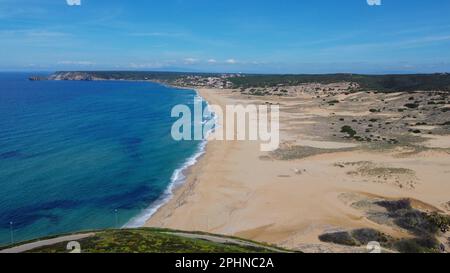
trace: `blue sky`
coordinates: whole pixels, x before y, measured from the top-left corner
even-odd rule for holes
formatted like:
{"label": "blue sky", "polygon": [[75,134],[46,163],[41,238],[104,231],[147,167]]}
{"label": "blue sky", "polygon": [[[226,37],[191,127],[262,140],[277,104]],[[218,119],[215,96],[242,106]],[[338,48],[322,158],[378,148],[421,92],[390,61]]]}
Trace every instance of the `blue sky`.
{"label": "blue sky", "polygon": [[301,73],[329,73],[333,72],[386,73],[450,72],[450,0],[382,0],[382,6],[369,6],[366,0],[134,0],[81,0],[81,6],[69,6],[66,0],[0,0],[0,70],[180,70],[214,72]]}

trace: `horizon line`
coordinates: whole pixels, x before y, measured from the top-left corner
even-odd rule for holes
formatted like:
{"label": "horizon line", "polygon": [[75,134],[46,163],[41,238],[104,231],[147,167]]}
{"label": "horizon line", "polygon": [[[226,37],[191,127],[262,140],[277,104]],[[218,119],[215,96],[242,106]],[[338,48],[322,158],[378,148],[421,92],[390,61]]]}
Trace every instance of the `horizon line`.
{"label": "horizon line", "polygon": [[13,70],[0,70],[0,73],[58,73],[67,72],[65,73],[74,72],[86,73],[99,72],[136,72],[159,73],[166,73],[189,74],[230,74],[253,75],[284,75],[288,76],[291,75],[295,76],[304,75],[370,75],[374,76],[379,75],[433,75],[442,74],[440,75],[450,74],[450,71],[434,72],[420,72],[408,73],[402,72],[394,73],[396,72],[386,73],[371,73],[349,72],[335,72],[313,73],[277,73],[275,72],[271,73],[257,72],[259,73],[245,72],[208,72],[196,71],[156,70],[91,70],[17,70],[11,69]]}

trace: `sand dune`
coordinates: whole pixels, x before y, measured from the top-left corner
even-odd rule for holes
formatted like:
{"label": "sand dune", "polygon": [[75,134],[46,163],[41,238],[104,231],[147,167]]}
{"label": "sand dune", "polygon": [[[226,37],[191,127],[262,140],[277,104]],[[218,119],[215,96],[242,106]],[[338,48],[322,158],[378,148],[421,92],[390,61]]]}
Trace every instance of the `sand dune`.
{"label": "sand dune", "polygon": [[[147,222],[147,226],[153,226],[187,230],[196,230],[240,236],[249,239],[277,244],[281,246],[312,252],[352,252],[351,249],[321,242],[317,236],[326,232],[364,228],[374,228],[395,237],[408,237],[409,233],[395,227],[378,223],[369,219],[364,211],[351,205],[362,199],[372,197],[391,199],[411,198],[442,212],[449,213],[450,187],[448,181],[450,158],[448,151],[428,150],[408,154],[408,147],[386,150],[363,147],[353,141],[333,138],[317,136],[317,122],[328,128],[327,120],[315,115],[331,117],[325,113],[339,110],[325,110],[305,97],[293,98],[264,98],[264,100],[282,104],[282,133],[286,151],[309,146],[315,149],[305,157],[292,158],[283,161],[270,154],[260,152],[259,143],[247,141],[209,141],[206,153],[197,164],[189,170],[186,183],[176,191],[173,199],[161,209]],[[261,98],[251,98],[237,95],[226,90],[200,89],[200,94],[211,103],[221,105],[242,102],[260,102]],[[307,107],[298,108],[297,113],[306,117],[303,123],[291,123],[283,114],[283,110],[300,103]],[[448,138],[433,137],[428,144],[434,146],[448,143]],[[363,115],[360,108],[342,111],[346,115],[358,116]],[[391,94],[388,98],[397,99],[400,94]]]}

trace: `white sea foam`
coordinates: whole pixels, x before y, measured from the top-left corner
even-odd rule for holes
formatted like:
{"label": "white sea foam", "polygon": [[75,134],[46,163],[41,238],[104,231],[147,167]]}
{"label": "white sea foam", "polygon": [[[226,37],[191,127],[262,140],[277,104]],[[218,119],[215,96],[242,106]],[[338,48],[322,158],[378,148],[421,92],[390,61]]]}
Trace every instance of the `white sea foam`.
{"label": "white sea foam", "polygon": [[[207,109],[211,114],[212,119],[215,121],[215,125],[213,129],[208,132],[204,139],[199,145],[197,150],[195,154],[186,160],[186,161],[181,167],[176,169],[172,175],[170,184],[163,194],[146,209],[137,216],[131,219],[123,228],[136,228],[144,226],[147,221],[163,206],[170,201],[173,196],[173,192],[176,188],[184,183],[186,178],[185,173],[188,169],[197,163],[199,158],[205,153],[205,149],[207,144],[207,140],[210,134],[214,132],[214,130],[217,125],[217,115],[212,112],[212,109],[206,100],[206,105]],[[197,93],[194,99],[197,102],[204,99]]]}

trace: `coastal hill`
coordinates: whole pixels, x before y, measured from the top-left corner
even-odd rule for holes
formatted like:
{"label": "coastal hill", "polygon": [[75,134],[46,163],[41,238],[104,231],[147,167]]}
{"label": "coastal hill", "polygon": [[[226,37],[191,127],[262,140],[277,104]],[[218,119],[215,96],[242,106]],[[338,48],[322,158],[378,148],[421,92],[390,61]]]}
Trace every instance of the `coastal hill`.
{"label": "coastal hill", "polygon": [[265,253],[288,252],[288,250],[264,244],[237,238],[203,233],[188,232],[165,229],[146,228],[136,229],[106,230],[65,235],[37,240],[7,247],[0,249],[0,253],[20,253],[24,252],[37,253],[65,253],[74,251],[73,247],[68,246],[69,242],[78,242],[82,253]]}
{"label": "coastal hill", "polygon": [[365,75],[359,74],[325,74],[315,75],[311,74],[297,75],[273,75],[239,74],[197,73],[164,72],[124,71],[62,71],[54,73],[46,79],[51,80],[119,80],[152,81],[184,86],[206,86],[220,88],[240,88],[244,89],[253,87],[258,88],[266,88],[288,86],[298,86],[304,84],[316,83],[325,85],[335,83],[352,83],[350,91],[362,91],[369,90],[381,92],[399,92],[424,91],[450,91],[450,73],[422,74]]}
{"label": "coastal hill", "polygon": [[156,72],[134,71],[62,71],[54,73],[47,78],[49,80],[77,80],[81,81],[86,80],[120,80],[143,81],[149,80],[160,81],[170,81],[185,77],[196,76],[216,76],[219,74],[195,73],[167,72]]}

